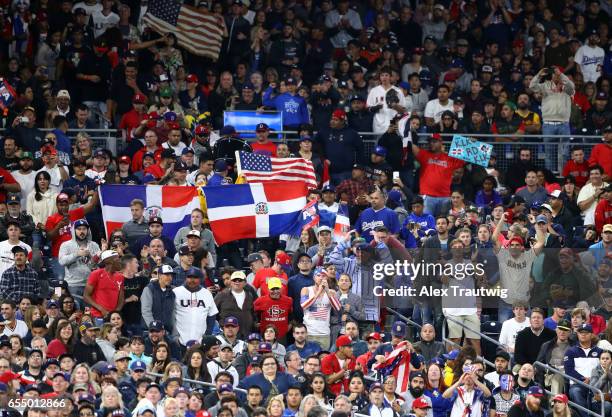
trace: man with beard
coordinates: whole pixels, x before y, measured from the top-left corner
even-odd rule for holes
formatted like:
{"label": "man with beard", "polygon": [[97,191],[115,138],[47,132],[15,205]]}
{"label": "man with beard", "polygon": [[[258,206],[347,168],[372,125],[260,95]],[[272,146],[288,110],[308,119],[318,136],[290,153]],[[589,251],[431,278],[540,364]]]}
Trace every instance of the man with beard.
{"label": "man with beard", "polygon": [[24,366],[24,370],[19,374],[25,378],[35,380],[35,383],[41,383],[44,375],[42,368],[43,358],[43,352],[37,349],[33,349],[28,352],[26,365]]}
{"label": "man with beard", "polygon": [[100,254],[100,248],[97,243],[93,241],[89,225],[86,219],[81,219],[74,222],[72,230],[72,239],[61,244],[59,252],[59,264],[65,267],[65,280],[70,286],[71,293],[79,296],[83,294],[87,280],[99,258]]}
{"label": "man with beard", "polygon": [[536,170],[536,168],[532,161],[532,153],[530,148],[524,147],[519,150],[519,159],[509,167],[507,172],[513,174],[507,177],[506,184],[512,193],[518,188],[524,185],[523,181],[528,171]]}
{"label": "man with beard", "polygon": [[484,379],[490,383],[495,387],[499,387],[500,383],[500,376],[504,374],[508,370],[508,366],[510,361],[510,357],[509,353],[499,348],[496,353],[494,361],[495,367],[495,371],[490,372],[485,375]]}
{"label": "man with beard", "polygon": [[532,386],[529,390],[526,398],[524,402],[519,402],[511,407],[508,412],[507,417],[544,417],[544,412],[542,408],[542,400],[544,396],[544,392],[542,388],[537,386]]}
{"label": "man with beard", "polygon": [[87,363],[90,367],[99,361],[104,360],[105,356],[98,344],[96,342],[96,336],[100,329],[96,327],[90,322],[86,322],[80,325],[79,329],[81,337],[75,345],[73,351],[74,351],[75,359],[78,363]]}
{"label": "man with beard", "polygon": [[[431,401],[428,396],[424,396],[425,386],[425,375],[420,371],[412,371],[409,376],[409,386],[408,390],[404,394],[403,398],[405,402],[402,406],[402,410],[406,413],[409,411],[412,404],[414,400],[421,398],[425,400],[431,407]],[[427,414],[427,417],[433,417],[433,413],[430,407]]]}
{"label": "man with beard", "polygon": [[522,119],[526,134],[536,134],[540,133],[541,125],[540,118],[538,114],[530,110],[530,96],[525,92],[523,92],[518,95],[517,100],[517,107],[516,114]]}
{"label": "man with beard", "polygon": [[518,377],[516,380],[517,384],[515,390],[521,398],[521,401],[525,399],[528,393],[529,389],[533,386],[537,385],[534,380],[535,373],[534,368],[531,364],[527,363],[520,367],[518,373]]}

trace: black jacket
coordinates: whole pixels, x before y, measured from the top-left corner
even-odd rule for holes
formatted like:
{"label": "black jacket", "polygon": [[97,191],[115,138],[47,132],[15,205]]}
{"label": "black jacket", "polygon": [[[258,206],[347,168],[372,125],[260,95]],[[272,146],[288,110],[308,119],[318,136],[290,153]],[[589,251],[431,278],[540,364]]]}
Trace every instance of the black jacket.
{"label": "black jacket", "polygon": [[[555,339],[550,340],[542,345],[539,352],[537,356],[537,361],[541,362],[545,364],[549,364],[553,350],[556,346],[557,342],[557,338],[553,338]],[[546,370],[540,367],[536,367],[536,374],[535,379],[540,385],[544,385],[544,377]],[[575,346],[575,340],[568,339],[568,347]]]}
{"label": "black jacket", "polygon": [[77,363],[85,362],[91,367],[97,362],[104,360],[106,359],[101,349],[97,343],[90,344],[86,344],[79,340],[75,345],[73,351],[74,356]]}
{"label": "black jacket", "polygon": [[517,364],[534,363],[537,359],[541,348],[543,344],[555,338],[556,336],[556,332],[550,329],[545,327],[542,331],[539,336],[534,334],[530,326],[518,332],[515,344],[515,360]]}

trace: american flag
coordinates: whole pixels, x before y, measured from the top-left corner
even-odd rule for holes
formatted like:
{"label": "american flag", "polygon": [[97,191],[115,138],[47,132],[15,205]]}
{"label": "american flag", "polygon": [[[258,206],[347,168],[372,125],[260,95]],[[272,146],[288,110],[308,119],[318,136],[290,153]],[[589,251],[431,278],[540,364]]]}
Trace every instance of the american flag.
{"label": "american flag", "polygon": [[144,23],[161,34],[171,33],[175,35],[179,45],[196,55],[205,56],[217,60],[219,55],[222,41],[224,24],[221,17],[195,8],[175,0],[150,0],[147,11],[143,18]]}
{"label": "american flag", "polygon": [[317,188],[317,181],[312,162],[301,158],[282,158],[270,157],[262,154],[239,151],[237,151],[236,160],[238,163],[238,172],[245,177],[248,182],[285,181],[300,181],[305,182],[308,188]]}
{"label": "american flag", "polygon": [[407,344],[405,340],[396,345],[393,351],[385,355],[385,362],[374,364],[372,368],[378,373],[381,380],[390,375],[395,375],[397,382],[397,391],[402,397],[409,387],[409,381],[411,354],[406,348]]}

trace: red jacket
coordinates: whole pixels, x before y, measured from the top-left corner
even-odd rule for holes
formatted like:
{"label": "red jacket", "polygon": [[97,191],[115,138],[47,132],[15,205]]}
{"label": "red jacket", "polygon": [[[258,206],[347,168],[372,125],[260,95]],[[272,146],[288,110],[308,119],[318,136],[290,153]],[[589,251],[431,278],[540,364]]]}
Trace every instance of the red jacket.
{"label": "red jacket", "polygon": [[[335,353],[334,354],[330,354],[324,357],[321,363],[321,370],[323,374],[328,375],[334,374],[339,372],[342,368]],[[332,384],[328,384],[330,390],[333,394],[338,395],[344,392],[348,392],[348,388],[349,378],[344,378]],[[355,369],[356,362],[354,358],[350,358],[348,363],[348,370],[351,371]]]}
{"label": "red jacket", "polygon": [[605,331],[606,327],[606,322],[603,316],[598,315],[594,314],[591,314],[589,320],[589,325],[590,323],[593,329],[593,334],[598,335]]}
{"label": "red jacket", "polygon": [[603,226],[607,224],[612,223],[612,203],[605,199],[602,199],[597,205],[595,211],[595,224],[598,235],[602,233]]}

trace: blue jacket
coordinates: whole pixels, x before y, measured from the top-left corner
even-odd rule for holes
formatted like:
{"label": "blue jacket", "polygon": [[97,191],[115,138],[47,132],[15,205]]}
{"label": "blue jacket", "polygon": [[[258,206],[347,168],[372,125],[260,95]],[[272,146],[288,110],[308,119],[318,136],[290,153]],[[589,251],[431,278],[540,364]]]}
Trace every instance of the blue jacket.
{"label": "blue jacket", "polygon": [[588,354],[578,345],[570,347],[566,350],[564,360],[564,370],[566,374],[577,379],[583,381],[586,377],[590,378],[591,374],[584,376],[576,371],[576,363],[578,362],[591,361],[599,363],[599,358],[602,352],[602,350],[596,346],[594,346],[589,350]]}
{"label": "blue jacket", "polygon": [[306,287],[314,285],[314,280],[311,273],[307,276],[300,273],[291,276],[288,281],[288,296],[293,299],[293,318],[298,321],[301,322],[303,318],[303,312],[300,301],[301,299],[301,290]]}
{"label": "blue jacket", "polygon": [[289,93],[284,93],[272,98],[271,95],[273,90],[270,86],[264,93],[263,99],[262,101],[265,106],[274,108],[282,113],[283,126],[297,126],[309,123],[309,116],[307,104],[301,96],[296,95],[294,96]]}
{"label": "blue jacket", "polygon": [[[162,291],[158,281],[151,281],[143,291],[140,304],[150,306],[153,320],[157,320],[162,322],[167,334],[171,334],[174,328],[174,324],[175,294],[170,287],[166,291]],[[143,317],[147,326],[151,323],[147,321],[148,317]]]}
{"label": "blue jacket", "polygon": [[[272,384],[265,378],[263,374],[260,373],[252,375],[240,380],[238,387],[240,388],[247,389],[253,386],[259,386],[262,390],[263,398],[267,399],[272,389]],[[274,381],[274,383],[280,394],[286,394],[289,387],[295,386],[299,385],[292,375],[282,372],[278,372]]]}
{"label": "blue jacket", "polygon": [[293,351],[297,351],[302,359],[306,359],[308,357],[312,355],[317,354],[321,351],[321,347],[317,342],[307,341],[302,349],[297,348],[294,343],[286,347],[287,352]]}
{"label": "blue jacket", "polygon": [[58,151],[62,151],[68,154],[68,155],[72,155],[72,149],[70,140],[66,134],[62,130],[58,129],[54,129],[51,133],[53,133],[56,137],[56,148]]}
{"label": "blue jacket", "polygon": [[330,160],[331,164],[329,168],[330,173],[350,172],[355,163],[366,164],[364,145],[362,139],[357,132],[351,128],[346,127],[339,129],[326,128],[319,131],[315,136],[314,141],[320,144],[323,150],[324,157]]}

